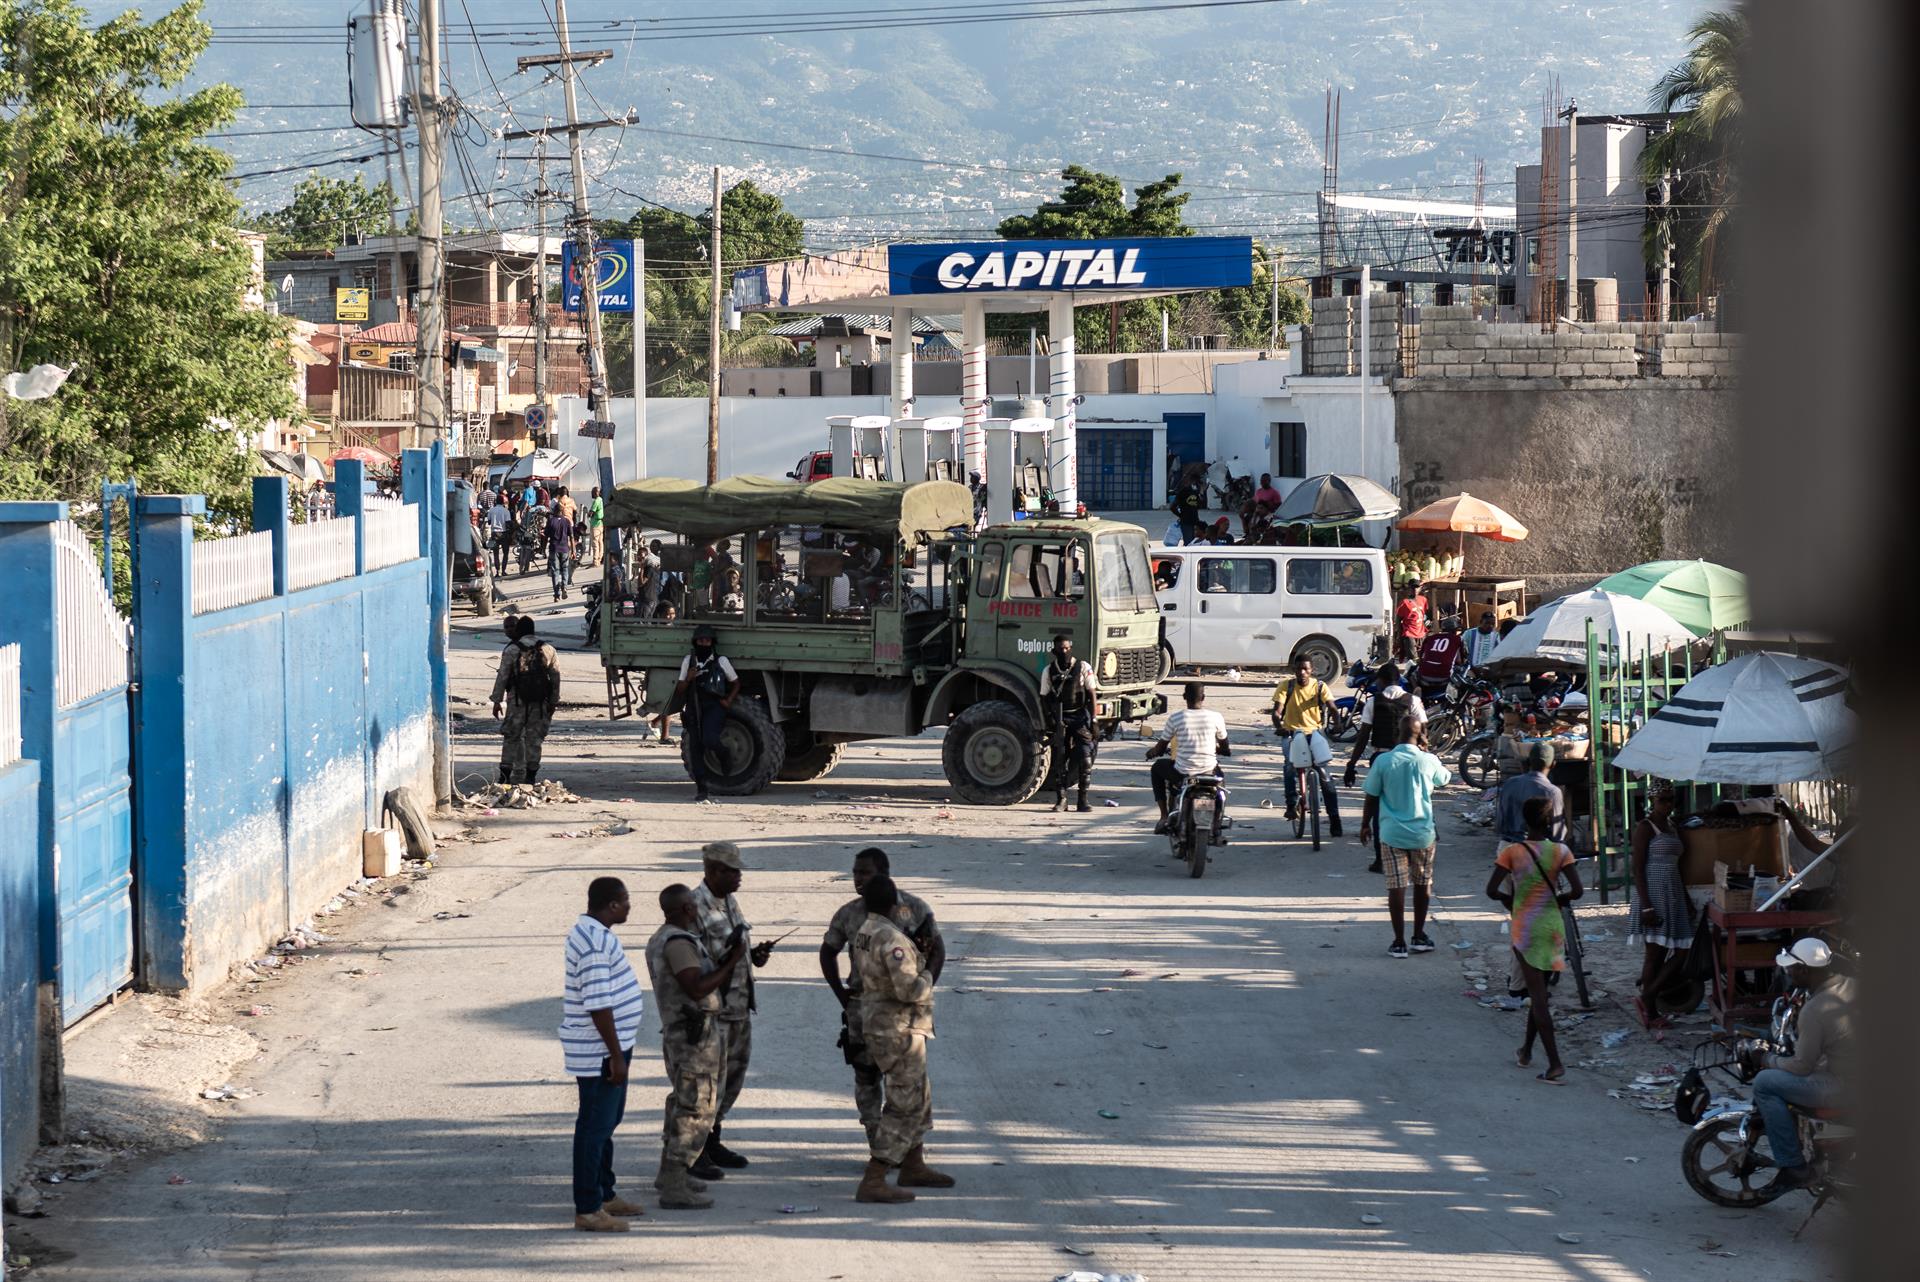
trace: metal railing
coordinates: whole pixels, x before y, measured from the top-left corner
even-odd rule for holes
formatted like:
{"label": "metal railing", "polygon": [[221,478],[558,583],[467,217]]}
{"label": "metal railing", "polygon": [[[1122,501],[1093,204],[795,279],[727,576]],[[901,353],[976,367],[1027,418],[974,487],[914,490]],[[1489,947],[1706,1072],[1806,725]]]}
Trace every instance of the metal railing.
{"label": "metal railing", "polygon": [[417,380],[414,372],[345,364],[339,371],[337,423],[387,422],[412,423],[416,416],[415,395]]}
{"label": "metal railing", "polygon": [[273,536],[270,530],[238,536],[196,541],[191,549],[192,614],[197,615],[222,610],[273,596]]}
{"label": "metal railing", "polygon": [[20,761],[22,751],[20,701],[20,681],[21,649],[18,643],[0,647],[0,770]]}
{"label": "metal railing", "polygon": [[288,589],[296,591],[351,576],[355,571],[355,532],[353,518],[318,520],[288,527]]}
{"label": "metal railing", "polygon": [[363,520],[365,527],[365,568],[369,571],[405,562],[420,556],[418,507],[396,500],[370,498],[363,500]]}
{"label": "metal railing", "polygon": [[130,670],[131,636],[128,620],[119,613],[107,591],[87,534],[71,521],[54,524],[59,655],[56,679],[56,702],[61,708],[72,707],[91,697],[127,683]]}
{"label": "metal railing", "polygon": [[[536,323],[532,300],[520,300],[513,302],[499,301],[488,303],[450,303],[448,307],[449,324],[456,329],[486,326],[532,326]],[[550,335],[561,332],[570,337],[577,337],[582,322],[578,314],[565,312],[558,304],[548,303],[546,309]]]}

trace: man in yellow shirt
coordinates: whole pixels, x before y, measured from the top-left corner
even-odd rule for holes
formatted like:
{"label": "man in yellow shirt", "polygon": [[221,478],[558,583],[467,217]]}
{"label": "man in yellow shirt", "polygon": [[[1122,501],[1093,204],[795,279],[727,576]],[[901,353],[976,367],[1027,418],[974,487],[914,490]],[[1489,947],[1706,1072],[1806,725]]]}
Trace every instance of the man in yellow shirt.
{"label": "man in yellow shirt", "polygon": [[1331,836],[1343,836],[1335,789],[1324,759],[1329,755],[1323,735],[1333,707],[1329,688],[1314,676],[1311,659],[1303,655],[1295,661],[1292,676],[1282,679],[1274,688],[1270,713],[1275,730],[1282,740],[1287,818],[1292,819],[1298,800],[1298,784],[1291,761],[1294,736],[1302,734],[1316,737],[1313,768],[1318,772]]}

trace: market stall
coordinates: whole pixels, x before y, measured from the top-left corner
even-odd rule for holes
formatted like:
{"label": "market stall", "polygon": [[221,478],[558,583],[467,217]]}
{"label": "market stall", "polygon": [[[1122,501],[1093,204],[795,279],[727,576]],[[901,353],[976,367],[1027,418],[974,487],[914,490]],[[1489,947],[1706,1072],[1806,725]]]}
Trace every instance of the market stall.
{"label": "market stall", "polygon": [[1848,673],[1830,662],[1761,651],[1709,668],[1674,691],[1632,736],[1614,761],[1619,769],[1684,784],[1734,786],[1766,793],[1760,801],[1717,801],[1681,824],[1683,882],[1705,916],[1711,959],[1711,1010],[1722,1029],[1764,1016],[1771,995],[1772,959],[1784,939],[1836,925],[1837,919],[1815,896],[1807,874],[1830,858],[1839,841],[1795,868],[1796,852],[1803,849],[1771,794],[1783,784],[1840,777],[1854,734],[1854,717],[1847,705]]}

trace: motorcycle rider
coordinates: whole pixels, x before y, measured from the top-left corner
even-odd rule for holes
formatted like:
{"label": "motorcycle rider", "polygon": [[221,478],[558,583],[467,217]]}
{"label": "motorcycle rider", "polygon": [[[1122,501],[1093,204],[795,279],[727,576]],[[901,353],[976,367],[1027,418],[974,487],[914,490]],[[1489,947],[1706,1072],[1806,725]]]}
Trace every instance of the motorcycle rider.
{"label": "motorcycle rider", "polygon": [[1205,691],[1201,682],[1193,681],[1184,685],[1185,708],[1169,716],[1145,756],[1153,762],[1150,778],[1161,817],[1154,832],[1164,836],[1172,826],[1171,803],[1185,781],[1204,774],[1219,775],[1217,757],[1231,754],[1226,723],[1220,714],[1204,707]]}
{"label": "motorcycle rider", "polygon": [[1802,1149],[1794,1108],[1809,1109],[1833,1106],[1840,1094],[1852,1038],[1855,998],[1852,978],[1837,972],[1831,948],[1821,940],[1807,936],[1779,953],[1775,960],[1790,987],[1808,993],[1794,1020],[1793,1051],[1790,1055],[1761,1053],[1762,1067],[1752,1081],[1753,1105],[1763,1122],[1777,1172],[1772,1187],[1783,1191],[1812,1185],[1816,1172]]}
{"label": "motorcycle rider", "polygon": [[1416,678],[1420,694],[1425,698],[1444,694],[1463,658],[1465,651],[1460,634],[1458,617],[1449,615],[1442,621],[1438,630],[1428,635],[1421,644],[1417,657]]}
{"label": "motorcycle rider", "polygon": [[[1326,685],[1315,677],[1312,658],[1303,654],[1295,660],[1292,676],[1281,680],[1273,692],[1270,713],[1275,730],[1281,736],[1285,789],[1286,819],[1293,820],[1299,789],[1293,763],[1293,739],[1295,735],[1322,736],[1332,711],[1331,695]],[[1337,838],[1343,836],[1336,791],[1326,765],[1316,760],[1312,768],[1318,772],[1321,792],[1328,818],[1330,835]]]}
{"label": "motorcycle rider", "polygon": [[1060,633],[1054,638],[1050,660],[1041,671],[1040,694],[1051,732],[1053,757],[1059,764],[1053,811],[1065,811],[1069,786],[1077,786],[1077,812],[1091,812],[1087,796],[1092,766],[1097,756],[1097,733],[1094,719],[1095,677],[1089,664],[1074,657],[1072,638]]}

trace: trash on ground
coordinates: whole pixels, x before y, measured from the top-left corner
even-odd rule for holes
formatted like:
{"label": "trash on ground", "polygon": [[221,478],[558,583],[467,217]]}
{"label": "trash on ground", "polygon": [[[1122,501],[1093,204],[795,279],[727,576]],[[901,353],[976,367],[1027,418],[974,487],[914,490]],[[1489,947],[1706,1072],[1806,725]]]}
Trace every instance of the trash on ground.
{"label": "trash on ground", "polygon": [[1602,1036],[1601,1045],[1607,1049],[1613,1049],[1622,1045],[1631,1036],[1631,1030],[1625,1029],[1620,1029]]}
{"label": "trash on ground", "polygon": [[1112,1028],[1102,1028],[1094,1031],[1093,1036],[1109,1036],[1114,1034],[1115,1030]]}
{"label": "trash on ground", "polygon": [[1168,1044],[1149,1042],[1142,1042],[1142,1046],[1150,1049],[1161,1050],[1166,1050],[1170,1048]]}
{"label": "trash on ground", "polygon": [[1557,1240],[1565,1244],[1576,1245],[1582,1243],[1582,1238],[1580,1234],[1567,1232],[1561,1232],[1556,1234]]}
{"label": "trash on ground", "polygon": [[447,920],[465,918],[469,918],[471,914],[463,912],[441,911],[433,914],[433,920]]}
{"label": "trash on ground", "polygon": [[1062,1244],[1057,1249],[1062,1252],[1079,1257],[1091,1256],[1094,1252],[1089,1249],[1067,1244]]}
{"label": "trash on ground", "polygon": [[176,1186],[189,1184],[193,1182],[187,1177],[181,1174],[176,1173],[171,1175],[167,1178],[167,1184]]}
{"label": "trash on ground", "polygon": [[271,1014],[273,1008],[269,1005],[253,1005],[244,1009],[239,1013],[251,1017],[259,1017]]}
{"label": "trash on ground", "polygon": [[1379,1215],[1368,1213],[1360,1216],[1360,1222],[1364,1225],[1375,1226],[1383,1224],[1383,1219]]}
{"label": "trash on ground", "polygon": [[1097,1111],[1099,1117],[1109,1120],[1118,1120],[1119,1116],[1117,1113],[1107,1109],[1101,1109]]}
{"label": "trash on ground", "polygon": [[1105,799],[1102,804],[1108,808],[1119,808],[1119,803],[1112,799]]}
{"label": "trash on ground", "polygon": [[786,1204],[778,1208],[781,1214],[805,1214],[816,1213],[820,1209],[818,1205],[800,1205]]}

